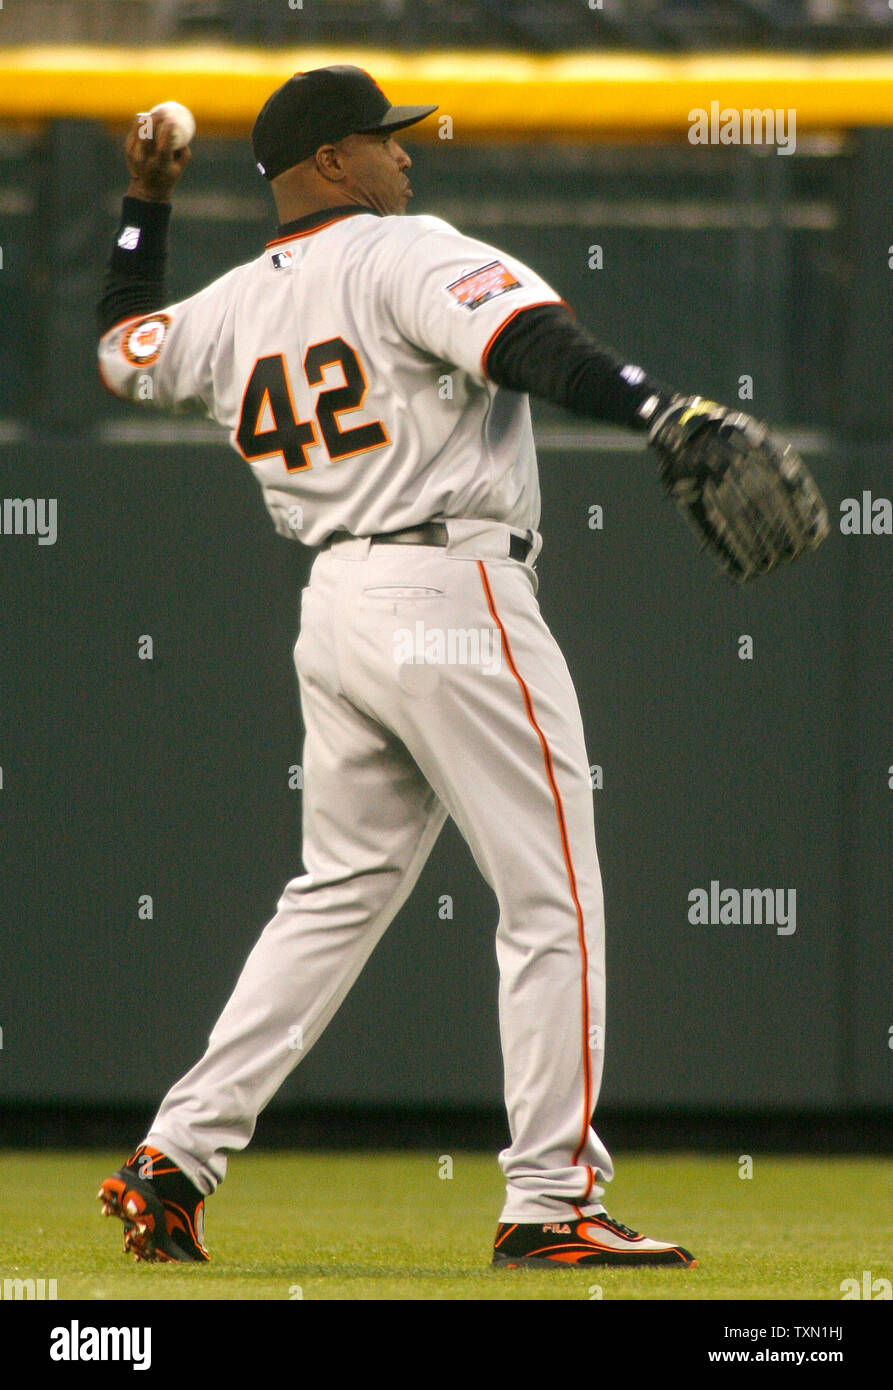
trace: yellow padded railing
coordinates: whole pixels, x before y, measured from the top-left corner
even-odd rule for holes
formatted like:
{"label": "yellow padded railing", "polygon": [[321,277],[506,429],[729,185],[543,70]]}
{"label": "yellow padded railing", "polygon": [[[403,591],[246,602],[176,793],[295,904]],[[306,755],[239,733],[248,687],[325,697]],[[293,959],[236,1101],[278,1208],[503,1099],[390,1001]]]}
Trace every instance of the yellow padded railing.
{"label": "yellow padded railing", "polygon": [[[717,102],[720,109],[794,109],[798,129],[893,124],[893,56],[887,54],[785,55],[715,53],[696,56],[584,53],[542,57],[512,53],[457,52],[408,54],[390,51],[329,49],[261,50],[192,45],[161,48],[71,47],[0,47],[0,119],[34,120],[70,115],[119,122],[163,99],[176,99],[191,107],[201,128],[246,130],[269,93],[294,71],[336,62],[355,62],[371,71],[394,103],[438,103],[439,113],[452,117],[454,138],[593,133],[658,129],[681,132],[688,128],[690,111]],[[438,135],[437,118],[419,127],[418,134]]]}

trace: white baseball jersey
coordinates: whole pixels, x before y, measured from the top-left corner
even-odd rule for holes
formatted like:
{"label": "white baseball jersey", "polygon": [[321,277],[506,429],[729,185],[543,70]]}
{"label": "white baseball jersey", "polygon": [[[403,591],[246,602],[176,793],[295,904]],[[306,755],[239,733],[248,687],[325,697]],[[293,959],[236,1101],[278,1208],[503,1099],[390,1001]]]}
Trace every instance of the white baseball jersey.
{"label": "white baseball jersey", "polygon": [[493,519],[524,531],[539,526],[540,498],[528,396],[498,388],[485,375],[483,360],[494,335],[519,309],[561,301],[560,296],[527,265],[431,216],[379,216],[339,210],[332,219],[274,240],[257,259],[229,272],[197,294],[165,309],[115,326],[100,339],[100,371],[108,388],[125,398],[170,410],[203,412],[229,429],[232,443],[252,467],[278,532],[314,546],[336,531],[366,536],[421,524],[433,518]]}

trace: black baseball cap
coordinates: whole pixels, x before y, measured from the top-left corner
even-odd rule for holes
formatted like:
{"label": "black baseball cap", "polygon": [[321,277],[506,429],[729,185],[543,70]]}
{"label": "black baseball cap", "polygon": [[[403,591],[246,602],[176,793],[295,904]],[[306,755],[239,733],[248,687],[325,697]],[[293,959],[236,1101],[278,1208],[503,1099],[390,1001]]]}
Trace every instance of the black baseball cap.
{"label": "black baseball cap", "polygon": [[259,171],[269,180],[311,156],[322,145],[336,142],[351,134],[398,130],[416,123],[436,110],[437,106],[393,106],[371,76],[363,69],[349,65],[335,65],[296,74],[274,92],[263,106],[253,127],[252,144]]}

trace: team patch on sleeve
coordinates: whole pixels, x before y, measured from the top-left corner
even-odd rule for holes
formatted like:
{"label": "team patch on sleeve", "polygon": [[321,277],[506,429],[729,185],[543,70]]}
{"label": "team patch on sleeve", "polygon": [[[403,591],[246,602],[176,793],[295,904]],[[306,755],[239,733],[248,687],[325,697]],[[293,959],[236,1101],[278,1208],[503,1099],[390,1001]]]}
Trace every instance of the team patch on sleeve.
{"label": "team patch on sleeve", "polygon": [[125,357],[134,365],[145,366],[153,364],[159,357],[170,323],[170,317],[164,314],[155,314],[140,320],[126,329],[121,345]]}
{"label": "team patch on sleeve", "polygon": [[504,265],[498,261],[493,261],[481,267],[469,272],[444,288],[462,305],[472,311],[496,297],[516,288],[520,288],[520,280]]}

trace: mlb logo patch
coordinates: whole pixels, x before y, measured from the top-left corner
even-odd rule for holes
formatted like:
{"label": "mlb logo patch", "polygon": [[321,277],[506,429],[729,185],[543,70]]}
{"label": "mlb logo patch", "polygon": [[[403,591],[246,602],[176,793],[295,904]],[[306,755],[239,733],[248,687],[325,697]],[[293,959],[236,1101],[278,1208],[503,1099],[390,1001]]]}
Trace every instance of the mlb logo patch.
{"label": "mlb logo patch", "polygon": [[293,253],[289,250],[274,252],[271,257],[274,268],[279,269],[284,269],[290,267],[293,262]]}
{"label": "mlb logo patch", "polygon": [[520,287],[520,282],[513,273],[505,265],[498,261],[493,261],[464,275],[446,287],[449,293],[462,305],[472,311],[501,294]]}
{"label": "mlb logo patch", "polygon": [[132,226],[127,226],[122,231],[118,239],[117,244],[119,248],[130,251],[136,250],[139,243],[141,232],[140,228]]}

